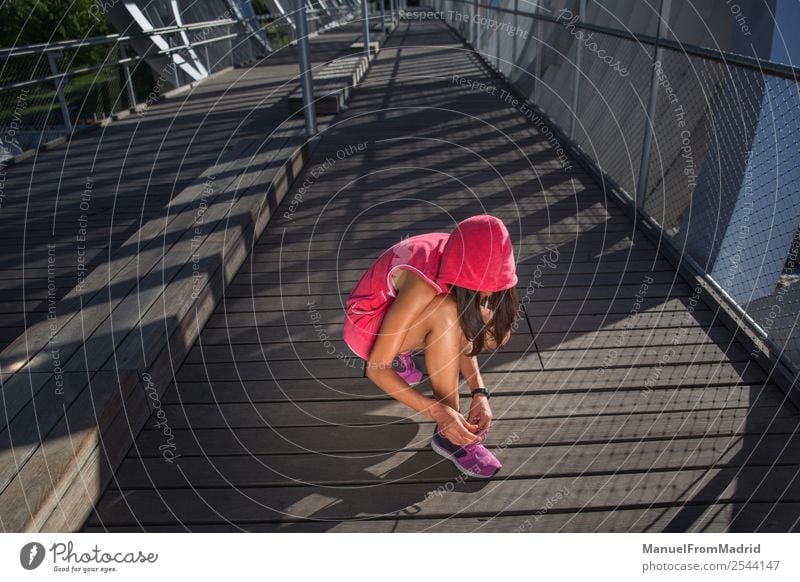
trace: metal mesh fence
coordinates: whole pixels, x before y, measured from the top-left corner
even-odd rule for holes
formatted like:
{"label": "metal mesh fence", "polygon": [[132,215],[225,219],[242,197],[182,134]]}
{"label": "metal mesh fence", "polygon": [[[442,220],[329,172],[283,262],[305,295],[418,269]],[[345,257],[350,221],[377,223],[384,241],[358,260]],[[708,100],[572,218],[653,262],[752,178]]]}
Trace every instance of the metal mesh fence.
{"label": "metal mesh fence", "polygon": [[[65,126],[57,100],[54,84],[25,87],[0,92],[0,162],[63,134]],[[49,72],[47,59],[29,56],[6,61],[0,69],[1,84],[9,84],[26,80],[28,75],[47,76]]]}
{"label": "metal mesh fence", "polygon": [[570,104],[571,89],[574,77],[574,65],[577,49],[577,44],[572,36],[560,26],[549,22],[541,22],[539,26],[540,37],[542,41],[540,48],[541,52],[540,78],[535,88],[534,99],[551,117],[558,124],[563,127],[568,127],[571,119]]}
{"label": "metal mesh fence", "polygon": [[608,54],[609,59],[589,58],[593,55],[585,55],[581,62],[581,72],[574,140],[597,161],[598,165],[629,192],[634,192],[638,177],[645,125],[647,120],[646,107],[648,96],[650,69],[653,52],[652,48],[635,42],[606,35],[596,34],[591,39]]}
{"label": "metal mesh fence", "polygon": [[[718,50],[716,59],[704,48],[686,51],[673,43],[686,7],[673,4],[666,45],[658,54],[654,44],[632,35],[658,35],[659,2],[606,2],[497,0],[481,3],[458,0],[434,0],[433,6],[486,60],[555,121],[592,160],[622,188],[684,256],[691,257],[704,273],[758,324],[769,339],[796,365],[800,364],[800,334],[796,331],[800,307],[800,146],[800,86],[790,74],[767,71],[733,56],[736,51]],[[507,35],[493,21],[526,28],[518,37]],[[651,90],[656,92],[654,111],[649,110]],[[478,17],[453,18],[455,12]],[[644,180],[639,177],[641,165],[646,165]],[[717,10],[708,2],[704,14]],[[725,37],[722,46],[733,46],[730,38]],[[712,28],[721,30],[725,27],[717,21]],[[584,18],[572,20],[584,8]],[[730,19],[729,10],[716,7]],[[646,140],[648,126],[653,134]]]}

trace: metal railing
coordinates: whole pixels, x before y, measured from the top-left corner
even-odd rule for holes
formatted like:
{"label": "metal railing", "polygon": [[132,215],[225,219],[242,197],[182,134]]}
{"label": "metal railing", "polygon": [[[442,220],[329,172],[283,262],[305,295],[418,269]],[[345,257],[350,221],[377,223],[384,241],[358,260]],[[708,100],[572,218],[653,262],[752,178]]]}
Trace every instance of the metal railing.
{"label": "metal railing", "polygon": [[[173,62],[198,62],[202,65],[204,76],[261,56],[273,48],[296,41],[297,34],[290,14],[261,14],[251,18],[225,18],[182,25],[159,27],[133,34],[116,34],[0,49],[0,164],[24,151],[35,149],[53,139],[69,135],[79,128],[95,124],[118,113],[152,103],[169,90],[187,85],[196,80],[184,74]],[[344,0],[338,4],[309,10],[308,25],[312,34],[324,31],[351,18],[358,5],[352,0]],[[167,40],[169,46],[160,50],[153,44],[144,54],[137,54],[134,45],[157,36]],[[156,55],[169,56],[170,65],[160,70],[152,70],[144,61]],[[253,35],[263,31],[272,40],[259,44],[251,42]],[[244,25],[250,23],[258,25],[249,29]]]}
{"label": "metal railing", "polygon": [[686,44],[665,31],[671,1],[663,0],[656,12],[655,37],[591,23],[585,0],[557,3],[564,7],[557,13],[525,0],[501,0],[491,3],[466,0],[431,0],[435,16],[448,22],[490,65],[555,126],[558,134],[607,181],[609,188],[620,193],[635,216],[654,231],[662,248],[724,305],[733,322],[741,323],[756,352],[790,384],[797,384],[800,344],[797,325],[800,314],[800,187],[800,69],[741,54]]}

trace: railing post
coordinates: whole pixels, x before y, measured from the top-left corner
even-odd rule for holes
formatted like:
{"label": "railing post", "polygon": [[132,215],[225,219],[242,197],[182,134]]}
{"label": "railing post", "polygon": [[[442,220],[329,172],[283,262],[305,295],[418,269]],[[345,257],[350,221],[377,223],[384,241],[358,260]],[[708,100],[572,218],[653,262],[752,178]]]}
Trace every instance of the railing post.
{"label": "railing post", "polygon": [[370,52],[369,21],[368,0],[361,0],[361,11],[363,24],[362,28],[363,30],[362,34],[363,38],[364,48],[368,61],[369,61],[370,57]]}
{"label": "railing post", "polygon": [[[129,65],[126,61],[123,66],[125,81],[130,108],[134,108],[137,104]],[[119,47],[119,55],[122,60],[127,60],[127,56],[126,45],[122,44]]]}
{"label": "railing post", "polygon": [[203,45],[204,53],[206,63],[206,68],[209,74],[209,75],[213,72],[208,50],[208,44],[204,44],[206,45]]}
{"label": "railing post", "polygon": [[[647,116],[645,126],[639,172],[635,195],[636,206],[640,209],[644,208],[649,168],[649,162],[653,135],[652,126],[656,112],[658,89],[658,81],[656,67],[652,66],[651,71]],[[670,10],[671,0],[661,0],[659,11],[659,23],[656,36],[653,63],[661,61],[663,51],[660,42],[665,33],[667,20]]]}
{"label": "railing post", "polygon": [[[173,55],[176,54],[180,56],[180,51],[176,51],[176,53],[169,53],[167,56],[171,61],[173,65],[173,81],[175,88],[180,87],[180,79],[178,71],[180,66],[177,64]],[[181,57],[185,60],[188,60],[184,57]]]}
{"label": "railing post", "polygon": [[[63,83],[67,76],[63,76],[54,81],[55,87],[63,119],[67,130],[67,134],[72,134],[73,128],[69,112],[63,91]],[[52,75],[58,75],[59,73],[58,67],[55,60],[55,56],[53,52],[47,52],[47,56],[50,70]]]}
{"label": "railing post", "polygon": [[537,49],[537,53],[535,57],[534,83],[533,92],[533,102],[538,105],[541,91],[540,87],[542,76],[542,62],[544,43],[542,37],[542,20],[536,16],[538,16],[539,5],[537,4],[534,9],[534,37],[538,40]]}
{"label": "railing post", "polygon": [[[233,48],[233,39],[229,38],[227,39],[228,49],[228,53],[230,56],[230,66],[235,67],[236,65]],[[233,27],[229,27],[229,29],[228,34],[232,34],[230,30]]]}
{"label": "railing post", "polygon": [[381,31],[384,36],[384,40],[386,35],[385,19],[385,15],[384,0],[378,0],[380,4]]}
{"label": "railing post", "polygon": [[475,44],[475,39],[474,39],[472,23],[474,11],[474,0],[468,3],[468,11],[467,9],[468,20],[465,27],[466,31],[466,37],[469,44],[474,48]]}
{"label": "railing post", "polygon": [[317,130],[313,83],[311,68],[310,55],[306,14],[305,0],[296,0],[295,23],[298,37],[297,44],[299,62],[306,133],[309,138],[317,134]]}
{"label": "railing post", "polygon": [[[571,104],[572,114],[570,118],[569,135],[570,139],[575,139],[575,129],[577,114],[580,81],[582,53],[580,46],[576,43],[576,48],[575,69],[573,79],[573,87]],[[581,21],[585,18],[586,12],[586,0],[579,0],[579,17]]]}
{"label": "railing post", "polygon": [[478,0],[474,0],[474,14],[472,19],[473,23],[473,31],[475,42],[474,40],[473,46],[474,50],[480,52],[480,35],[478,26],[478,22],[480,17],[480,8],[478,4]]}
{"label": "railing post", "polygon": [[[497,42],[496,43],[496,67],[499,73],[501,71],[501,56],[500,58],[501,50],[501,34],[499,29],[495,30],[496,38]],[[499,13],[495,13],[495,16],[500,16]]]}
{"label": "railing post", "polygon": [[518,18],[519,4],[519,0],[514,0],[514,12],[513,16],[514,22],[512,46],[511,65],[509,73],[509,80],[513,81],[514,77],[516,61],[517,43]]}

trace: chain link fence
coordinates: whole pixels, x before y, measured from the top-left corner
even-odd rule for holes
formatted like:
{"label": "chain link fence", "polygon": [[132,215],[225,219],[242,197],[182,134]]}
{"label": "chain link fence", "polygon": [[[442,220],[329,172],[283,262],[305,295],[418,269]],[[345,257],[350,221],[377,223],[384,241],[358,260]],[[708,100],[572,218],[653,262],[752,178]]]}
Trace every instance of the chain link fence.
{"label": "chain link fence", "polygon": [[[800,309],[800,127],[800,96],[797,69],[746,56],[741,50],[709,47],[708,29],[696,37],[705,39],[705,47],[682,44],[674,27],[676,5],[670,13],[670,2],[600,3],[585,0],[563,1],[494,0],[490,2],[432,0],[432,6],[484,59],[548,116],[629,197],[631,202],[661,228],[663,235],[683,257],[691,259],[713,284],[754,321],[776,356],[783,356],[796,375],[800,359],[800,334],[796,331]],[[748,22],[721,3],[703,8],[731,19],[730,26],[749,33]],[[722,28],[718,18],[710,26]]]}

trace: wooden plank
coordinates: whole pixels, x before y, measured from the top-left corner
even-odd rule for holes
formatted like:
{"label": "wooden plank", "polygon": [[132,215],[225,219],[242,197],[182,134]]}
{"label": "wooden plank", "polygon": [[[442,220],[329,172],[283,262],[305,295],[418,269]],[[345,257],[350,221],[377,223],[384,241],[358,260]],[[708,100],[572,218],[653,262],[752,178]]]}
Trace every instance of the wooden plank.
{"label": "wooden plank", "polygon": [[[655,261],[659,256],[654,250],[633,248],[624,241],[620,243],[592,251],[575,248],[574,245],[563,245],[558,248],[564,261],[573,262],[609,262],[626,263],[630,261]],[[243,268],[243,272],[260,272],[295,271],[308,272],[309,266],[308,261],[282,262],[278,251],[271,260],[265,259],[259,262],[250,262]],[[366,270],[380,253],[376,252],[373,256],[367,258],[342,260],[332,259],[317,259],[313,261],[314,269],[333,271],[340,269],[353,269]]]}
{"label": "wooden plank", "polygon": [[[296,360],[299,366],[308,359],[338,359],[332,350],[350,355],[350,351],[346,344],[340,338],[329,338],[321,339],[317,336],[317,341],[296,342],[292,337],[289,342],[282,341],[276,344],[266,345],[262,343],[240,343],[235,346],[205,345],[194,347],[187,356],[185,363],[192,363],[213,362],[217,363],[230,362],[254,362],[267,360],[271,362],[281,360]],[[530,353],[535,351],[530,334],[523,329],[521,333],[514,334],[507,344],[503,348],[503,353],[517,353],[521,354]]]}
{"label": "wooden plank", "polygon": [[[310,300],[320,309],[342,309],[346,296],[340,295],[319,294],[307,291],[297,295],[290,294],[266,297],[259,296],[233,297],[226,296],[224,299],[227,312],[303,310],[307,309]],[[634,300],[640,292],[641,285],[620,285],[616,286],[566,287],[544,287],[537,290],[530,302],[587,299],[627,299]],[[684,283],[650,285],[646,292],[651,297],[691,296],[691,289]]]}
{"label": "wooden plank", "polygon": [[[309,282],[320,283],[342,281],[357,281],[364,272],[360,269],[341,269],[337,271],[331,271],[323,270],[297,274],[276,268],[272,271],[262,270],[256,272],[250,271],[239,274],[232,285],[244,288],[268,286],[274,285],[277,281],[279,276],[294,282]],[[654,263],[650,261],[632,261],[628,264],[620,262],[603,263],[599,262],[579,262],[557,263],[553,269],[543,275],[553,278],[559,275],[563,276],[569,274],[590,274],[598,272],[607,273],[609,277],[613,273],[640,272],[648,270],[652,272],[666,271],[673,272],[672,266],[662,259]],[[518,272],[534,275],[537,264],[532,257],[525,262],[517,261]]]}
{"label": "wooden plank", "polygon": [[[315,261],[357,259],[365,256],[366,252],[351,248],[367,240],[372,247],[366,256],[374,260],[386,249],[403,239],[414,234],[422,234],[436,231],[428,228],[417,232],[407,230],[400,224],[396,223],[380,232],[396,232],[395,236],[381,245],[376,243],[371,239],[356,239],[344,244],[339,240],[332,248],[331,241],[320,241],[314,243],[310,235],[305,248],[293,249],[284,249],[280,244],[270,251],[257,251],[252,258],[252,263],[271,263],[280,260],[306,260]],[[537,235],[531,235],[520,241],[515,241],[515,251],[524,257],[541,253],[544,247],[558,248],[560,260],[567,260],[574,255],[582,256],[596,251],[612,244],[624,245],[620,248],[631,248],[631,254],[653,257],[657,255],[654,248],[649,248],[649,244],[638,239],[633,244],[625,237],[620,236],[610,241],[611,235],[602,232],[594,234],[565,234],[561,235],[544,233]]]}
{"label": "wooden plank", "polygon": [[[193,349],[198,351],[213,346],[236,346],[244,344],[261,344],[266,356],[281,354],[305,354],[308,348],[304,347],[304,343],[319,343],[318,330],[311,326],[294,326],[290,331],[264,327],[248,326],[244,327],[208,328],[202,332],[197,346]],[[625,334],[603,329],[585,333],[568,331],[544,333],[540,332],[536,336],[539,348],[544,350],[554,346],[574,349],[595,347],[600,348],[635,346],[658,346],[669,345],[672,341],[674,332],[662,333],[656,328],[649,329],[634,329]],[[714,343],[728,343],[733,337],[729,331],[721,325],[717,324],[706,328],[697,325],[686,329],[682,336],[682,345]],[[510,342],[530,341],[529,331],[523,319],[513,334]],[[329,335],[333,342],[341,342],[340,337]],[[287,337],[291,338],[291,345],[284,345]]]}
{"label": "wooden plank", "polygon": [[515,533],[548,532],[573,533],[604,532],[610,533],[657,532],[673,531],[707,533],[736,532],[798,532],[797,516],[800,511],[800,503],[784,502],[779,504],[767,503],[737,503],[695,504],[683,506],[665,506],[658,505],[640,508],[620,506],[612,510],[587,510],[576,512],[555,512],[551,510],[525,515],[491,515],[475,517],[448,516],[444,518],[414,519],[369,519],[338,521],[311,521],[249,522],[221,524],[128,525],[114,527],[110,530],[98,525],[86,527],[86,532],[179,532],[257,532],[262,533],[301,532],[382,533],[397,532],[494,533],[498,532]]}
{"label": "wooden plank", "polygon": [[[687,504],[683,506],[665,506],[661,504],[638,508],[619,506],[609,511],[589,511],[558,513],[551,510],[526,516],[455,518],[432,520],[407,519],[398,521],[392,532],[439,531],[462,532],[504,532],[517,533],[540,532],[584,533],[595,532],[685,532],[689,533],[736,532],[800,532],[797,520],[800,504],[791,502],[771,503],[745,503]],[[356,522],[350,525],[355,532],[362,522]]]}
{"label": "wooden plank", "polygon": [[[655,326],[664,329],[668,328],[699,327],[707,328],[719,322],[714,313],[709,310],[654,312],[641,312],[637,315],[620,316],[620,313],[612,313],[598,314],[582,313],[578,316],[574,315],[547,315],[547,308],[534,305],[530,302],[526,310],[535,338],[541,333],[560,333],[569,332],[580,333],[601,330],[618,332],[633,329],[651,329]],[[249,319],[253,319],[252,313]]]}
{"label": "wooden plank", "polygon": [[[783,400],[775,390],[752,390],[748,387],[726,387],[713,390],[680,389],[645,392],[604,392],[596,394],[495,395],[492,400],[492,410],[495,418],[512,419],[536,419],[559,416],[659,412],[686,410],[717,410],[740,407],[757,407],[777,408]],[[179,405],[165,404],[164,411],[174,419],[174,428],[193,428],[197,429],[253,427],[265,425],[275,428],[293,426],[331,424],[338,426],[363,426],[377,423],[419,421],[422,417],[394,399],[377,398],[373,399],[341,400],[333,407],[329,401],[287,401],[193,404],[183,402]]]}
{"label": "wooden plank", "polygon": [[[540,354],[545,368],[584,367],[606,367],[610,365],[643,366],[656,366],[684,364],[690,365],[701,362],[711,362],[728,361],[745,362],[750,360],[748,353],[737,343],[720,345],[713,342],[699,345],[682,345],[621,347],[617,348],[568,349],[564,348],[549,350],[543,350]],[[675,333],[669,335],[675,337]]]}
{"label": "wooden plank", "polygon": [[[624,330],[644,329],[649,330],[656,328],[674,330],[683,327],[689,329],[698,327],[707,328],[720,322],[710,310],[680,311],[655,311],[631,315],[630,308],[625,312],[616,311],[598,315],[584,313],[567,315],[549,314],[547,309],[528,302],[525,308],[536,338],[539,334],[590,333],[601,330],[622,335]],[[345,314],[341,307],[323,308],[314,301],[302,310],[234,312],[226,313],[227,304],[222,302],[210,320],[208,329],[258,327],[260,333],[267,333],[272,326],[280,328],[274,332],[285,338],[312,339],[318,335],[308,337],[302,326],[312,326],[311,314],[319,313],[318,325],[323,326],[329,335],[341,336],[341,327]],[[520,334],[526,332],[523,320],[517,330]]]}
{"label": "wooden plank", "polygon": [[447,495],[432,498],[431,484],[393,483],[382,485],[380,496],[365,496],[361,488],[329,488],[323,486],[252,488],[138,490],[117,494],[110,492],[96,507],[97,519],[109,524],[140,521],[146,524],[169,523],[178,520],[185,523],[243,522],[305,517],[339,520],[353,518],[398,516],[412,513],[419,517],[430,517],[521,512],[528,514],[539,511],[587,508],[607,509],[621,505],[658,504],[682,505],[686,503],[795,501],[800,491],[800,477],[793,467],[775,466],[713,469],[656,471],[643,474],[592,475],[545,479],[510,479],[488,483],[469,482],[457,487]]}
{"label": "wooden plank", "polygon": [[[750,362],[749,356],[738,343],[719,345],[715,343],[676,346],[644,346],[612,348],[572,349],[562,348],[538,352],[541,360],[532,358],[537,354],[534,346],[526,336],[518,335],[514,344],[510,343],[500,352],[479,355],[480,366],[487,371],[509,369],[526,370],[541,369],[542,365],[531,367],[534,363],[541,363],[547,369],[577,369],[586,368],[600,370],[620,366],[649,366],[655,368],[654,377],[667,365],[673,366],[686,365],[689,369],[699,363],[736,362]],[[305,369],[311,373],[331,377],[324,371],[325,366],[356,368],[361,369],[361,362],[356,360],[342,340],[328,339],[324,342],[282,343],[271,348],[260,344],[241,344],[234,346],[207,346],[200,349],[193,349],[186,360],[187,364],[238,364],[266,362],[275,374],[281,374],[294,366]],[[599,370],[598,375],[606,373]]]}
{"label": "wooden plank", "polygon": [[[702,437],[748,434],[758,436],[769,433],[793,433],[796,426],[796,414],[785,408],[776,411],[768,408],[758,409],[729,408],[724,410],[711,410],[611,415],[509,420],[499,419],[493,423],[491,443],[500,443],[517,435],[519,444],[554,446],[558,444],[568,444],[697,436]],[[385,425],[283,427],[278,430],[262,423],[252,428],[198,429],[176,429],[174,433],[179,453],[183,455],[237,455],[295,453],[310,452],[336,454],[349,452],[368,453],[427,448],[434,429],[433,423],[397,422],[397,418],[388,417]],[[161,431],[148,429],[141,433],[131,454],[139,456],[161,456],[160,446],[165,440]]]}
{"label": "wooden plank", "polygon": [[[728,377],[718,372],[712,380],[701,379],[699,384],[692,382],[693,376],[687,376],[683,367],[664,368],[657,376],[645,368],[626,370],[622,368],[608,368],[604,374],[598,374],[594,371],[574,371],[568,374],[561,371],[541,371],[527,374],[525,378],[509,378],[508,373],[487,371],[483,378],[495,394],[533,395],[538,394],[583,394],[595,392],[619,392],[634,391],[641,394],[649,392],[645,387],[651,390],[701,388],[698,393],[705,391],[718,393],[736,387],[749,388],[754,394],[763,390],[779,396],[781,392],[775,385],[767,382],[747,384],[734,369]],[[191,403],[291,401],[300,402],[308,400],[327,401],[384,397],[379,389],[367,378],[287,380],[217,381],[212,383],[201,381],[172,383],[162,398],[165,403]],[[415,388],[426,394],[432,394],[427,378]],[[465,396],[468,391],[462,381],[461,391]],[[713,369],[713,363],[698,366]]]}
{"label": "wooden plank", "polygon": [[[14,449],[4,451],[0,466],[4,472],[3,488],[0,497],[0,513],[3,517],[3,526],[6,531],[40,531],[45,519],[58,507],[63,512],[77,511],[83,519],[92,503],[65,495],[70,485],[79,475],[80,469],[97,461],[92,455],[99,452],[100,436],[118,414],[119,407],[129,392],[135,389],[139,377],[131,371],[119,370],[112,373],[100,373],[94,376],[89,384],[75,399],[74,404],[64,411],[59,421],[50,431],[36,427],[36,421],[30,421],[38,435],[23,449],[16,440]],[[17,469],[12,479],[7,478],[9,465]],[[105,441],[101,447],[112,447],[112,441]],[[6,457],[10,453],[17,457],[10,462]],[[70,526],[75,527],[77,522],[72,521]]]}
{"label": "wooden plank", "polygon": [[[167,464],[160,458],[129,458],[121,465],[112,489],[127,490],[155,488],[270,487],[295,484],[346,485],[373,485],[400,481],[422,483],[446,481],[458,476],[451,463],[429,449],[418,451],[397,451],[365,456],[353,453],[332,456],[312,453],[289,455],[186,457]],[[800,461],[800,437],[788,435],[769,435],[760,440],[749,437],[718,437],[636,442],[534,447],[520,446],[490,447],[503,464],[504,474],[507,478],[549,478],[560,476],[610,475],[620,472],[641,472],[710,467],[797,465]]]}
{"label": "wooden plank", "polygon": [[[295,360],[278,360],[264,361],[260,357],[257,361],[237,362],[206,362],[198,364],[186,363],[176,375],[177,381],[193,381],[205,379],[215,380],[233,380],[237,379],[248,380],[268,378],[281,379],[324,378],[355,378],[363,376],[360,361],[350,353],[338,352],[334,358]],[[540,370],[542,366],[536,353],[518,354],[496,353],[486,366],[496,371],[533,371]]]}
{"label": "wooden plank", "polygon": [[[336,281],[292,283],[272,279],[256,286],[249,282],[244,284],[234,283],[226,291],[226,297],[231,298],[306,296],[314,296],[329,295],[346,299],[355,283],[359,280],[363,272],[353,272],[352,276],[343,276]],[[531,270],[527,272],[519,268],[516,273],[521,281],[518,290],[524,295],[528,285],[537,293],[539,289],[550,288],[601,286],[613,286],[633,284],[641,285],[643,277],[641,273],[626,273],[621,275],[605,273],[594,276],[575,273],[568,276],[539,275]],[[654,283],[665,284],[684,283],[674,272],[657,272],[650,275]]]}

